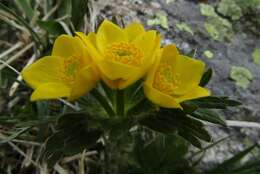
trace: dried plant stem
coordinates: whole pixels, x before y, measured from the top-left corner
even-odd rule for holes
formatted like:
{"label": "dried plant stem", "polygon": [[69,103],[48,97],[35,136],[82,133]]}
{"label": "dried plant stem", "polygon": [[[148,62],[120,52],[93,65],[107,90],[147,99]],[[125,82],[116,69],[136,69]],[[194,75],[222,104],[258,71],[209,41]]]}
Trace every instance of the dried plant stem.
{"label": "dried plant stem", "polygon": [[24,44],[21,42],[17,42],[17,43],[7,50],[0,54],[0,59],[2,59],[7,56],[7,55],[11,53],[22,46]]}
{"label": "dried plant stem", "polygon": [[18,52],[13,56],[6,61],[5,64],[1,65],[0,66],[0,71],[8,65],[6,64],[10,64],[11,63],[23,55],[23,54],[34,46],[34,43],[31,43],[29,44]]}
{"label": "dried plant stem", "polygon": [[[20,83],[16,82],[19,81],[23,80],[22,79],[21,73],[17,78],[17,81],[13,83],[9,91],[9,96],[13,96],[18,87],[19,87]],[[34,62],[36,58],[36,54],[33,54],[25,66],[26,67],[33,63]]]}
{"label": "dried plant stem", "polygon": [[[68,163],[75,160],[82,159],[82,154],[79,154],[75,155],[68,157],[63,158],[61,162],[63,164]],[[87,151],[89,152],[85,152],[84,157],[85,158],[91,156],[96,155],[99,153],[96,151]]]}
{"label": "dried plant stem", "polygon": [[260,123],[254,122],[242,121],[226,120],[227,126],[233,127],[237,127],[250,128],[255,128],[260,129]]}

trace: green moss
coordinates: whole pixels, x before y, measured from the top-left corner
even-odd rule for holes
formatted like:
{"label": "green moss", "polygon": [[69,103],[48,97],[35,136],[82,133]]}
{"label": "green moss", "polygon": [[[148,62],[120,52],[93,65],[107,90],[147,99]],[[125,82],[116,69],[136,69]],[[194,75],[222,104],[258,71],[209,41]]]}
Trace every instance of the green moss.
{"label": "green moss", "polygon": [[238,4],[237,4],[235,0],[221,0],[221,2],[219,4],[217,9],[219,13],[220,13],[225,16],[229,17],[233,20],[237,20],[241,18],[240,17],[244,14],[242,14],[242,10]]}
{"label": "green moss", "polygon": [[166,0],[166,2],[167,4],[175,1],[176,0]]}
{"label": "green moss", "polygon": [[209,17],[217,17],[218,16],[215,11],[213,6],[205,4],[200,4],[200,11],[202,15]]}
{"label": "green moss", "polygon": [[193,31],[189,25],[185,23],[180,23],[176,25],[179,30],[187,32],[191,34],[192,36],[194,34]]}
{"label": "green moss", "polygon": [[151,26],[155,25],[159,25],[166,29],[168,29],[168,20],[166,14],[162,12],[158,13],[157,13],[155,18],[153,19],[151,19],[147,20],[147,25]]}
{"label": "green moss", "polygon": [[205,50],[207,51],[203,51],[205,52],[203,53],[208,59],[212,59],[214,57],[214,53],[209,50]]}
{"label": "green moss", "polygon": [[213,39],[218,41],[231,40],[233,36],[233,31],[232,24],[227,20],[219,16],[218,15],[215,11],[213,6],[208,5],[204,4],[201,4],[200,7],[201,14],[205,16],[206,17],[206,21],[204,25],[205,28],[208,33]]}
{"label": "green moss", "polygon": [[252,54],[253,59],[256,64],[260,65],[260,48],[256,48]]}
{"label": "green moss", "polygon": [[230,75],[231,79],[235,80],[236,81],[236,85],[243,88],[243,89],[247,89],[249,85],[251,80],[253,79],[253,75],[251,73],[247,68],[238,66],[232,66],[231,69]]}

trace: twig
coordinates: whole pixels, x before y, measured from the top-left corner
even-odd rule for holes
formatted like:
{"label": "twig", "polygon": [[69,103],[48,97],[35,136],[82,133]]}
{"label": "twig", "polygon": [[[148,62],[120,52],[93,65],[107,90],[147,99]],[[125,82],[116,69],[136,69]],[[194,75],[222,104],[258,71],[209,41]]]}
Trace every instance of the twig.
{"label": "twig", "polygon": [[21,50],[15,54],[15,55],[10,58],[4,63],[2,61],[3,65],[0,65],[0,71],[8,65],[6,64],[9,64],[16,60],[17,59],[25,53],[25,52],[33,47],[34,43],[31,43],[29,44]]}
{"label": "twig", "polygon": [[[255,128],[260,129],[260,123],[254,122],[242,121],[226,120],[226,123],[227,127],[234,127],[249,128]],[[214,125],[216,124],[205,122],[204,121],[205,125],[210,126],[214,126],[212,125],[216,126]]]}
{"label": "twig", "polygon": [[74,105],[67,101],[63,99],[59,99],[59,101],[60,101],[66,105],[70,107],[76,111],[80,111],[82,109],[78,106]]}
{"label": "twig", "polygon": [[[22,77],[20,73],[19,75],[16,80],[17,80],[17,81],[13,83],[9,91],[9,95],[10,97],[13,96],[18,87],[19,87],[20,83],[16,82],[19,81],[23,80],[22,79]],[[33,63],[36,58],[36,56],[37,55],[33,54],[25,66],[26,67]]]}
{"label": "twig", "polygon": [[21,42],[19,42],[17,43],[7,50],[0,54],[0,59],[2,59],[9,54],[22,46],[24,44]]}
{"label": "twig", "polygon": [[[75,160],[80,159],[82,158],[82,154],[78,154],[76,155],[75,155],[68,157],[63,158],[61,162],[63,164],[68,163]],[[92,156],[98,154],[98,152],[96,151],[88,151],[90,152],[85,152],[84,158],[85,157],[87,157]]]}
{"label": "twig", "polygon": [[252,128],[256,128],[260,129],[260,123],[254,122],[242,121],[226,120],[227,126],[234,127],[239,127]]}
{"label": "twig", "polygon": [[54,167],[55,170],[60,174],[68,174],[68,172],[57,163],[56,163]]}
{"label": "twig", "polygon": [[[17,146],[13,143],[12,142],[8,142],[9,145],[21,155],[26,158],[27,158],[27,155]],[[41,170],[41,166],[34,161],[35,160],[29,159],[30,162],[34,165]]]}
{"label": "twig", "polygon": [[[47,20],[59,7],[61,3],[61,0],[59,0],[53,8],[42,18],[43,21]],[[47,2],[46,1],[46,3],[47,3]]]}
{"label": "twig", "polygon": [[0,59],[0,63],[4,64],[5,66],[12,70],[19,75],[20,75],[20,72],[13,67],[8,64],[4,61]]}

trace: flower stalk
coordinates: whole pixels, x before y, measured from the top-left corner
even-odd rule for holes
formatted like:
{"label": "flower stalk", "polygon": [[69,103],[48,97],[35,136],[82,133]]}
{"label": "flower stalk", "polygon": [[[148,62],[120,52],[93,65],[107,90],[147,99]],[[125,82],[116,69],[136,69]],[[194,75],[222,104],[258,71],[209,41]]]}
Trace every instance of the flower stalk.
{"label": "flower stalk", "polygon": [[125,99],[125,95],[124,90],[117,90],[116,95],[116,112],[118,116],[124,116],[125,114],[125,108],[124,104],[125,106],[125,101],[124,101]]}
{"label": "flower stalk", "polygon": [[114,117],[115,115],[115,113],[109,104],[104,96],[100,94],[98,90],[97,89],[93,89],[90,93],[92,94],[101,105],[105,110],[109,116],[110,117]]}

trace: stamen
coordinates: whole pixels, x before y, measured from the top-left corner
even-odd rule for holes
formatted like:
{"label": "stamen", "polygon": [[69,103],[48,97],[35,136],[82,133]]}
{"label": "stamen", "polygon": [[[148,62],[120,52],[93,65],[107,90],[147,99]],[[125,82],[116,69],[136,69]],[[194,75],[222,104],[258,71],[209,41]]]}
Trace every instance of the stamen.
{"label": "stamen", "polygon": [[142,64],[142,60],[144,56],[143,57],[143,52],[133,44],[124,42],[119,42],[121,43],[114,43],[108,46],[105,53],[106,58],[119,62],[125,64],[136,66],[141,66]]}
{"label": "stamen", "polygon": [[180,82],[179,81],[179,74],[174,74],[173,69],[173,67],[164,63],[160,64],[155,74],[155,75],[153,83],[153,87],[164,93],[168,95],[173,95],[175,90],[179,87]]}
{"label": "stamen", "polygon": [[81,62],[78,56],[70,56],[72,57],[64,58],[64,60],[60,67],[60,73],[59,75],[62,80],[65,83],[69,85],[73,85],[75,82],[77,73],[78,73],[81,68]]}

